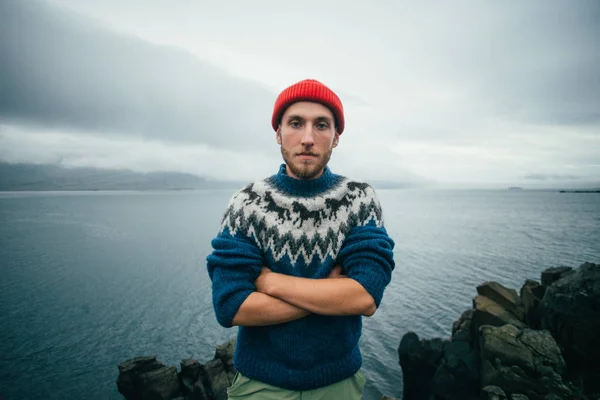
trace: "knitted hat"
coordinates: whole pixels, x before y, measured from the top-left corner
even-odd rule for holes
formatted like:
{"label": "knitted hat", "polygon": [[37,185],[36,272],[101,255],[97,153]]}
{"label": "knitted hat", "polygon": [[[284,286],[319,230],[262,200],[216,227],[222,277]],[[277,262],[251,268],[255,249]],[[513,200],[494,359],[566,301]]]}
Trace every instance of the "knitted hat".
{"label": "knitted hat", "polygon": [[272,118],[272,128],[276,130],[285,111],[291,104],[301,101],[307,101],[320,103],[329,108],[333,114],[336,120],[338,134],[342,133],[345,125],[343,107],[341,101],[337,95],[325,85],[316,80],[306,79],[290,86],[280,93],[275,103]]}

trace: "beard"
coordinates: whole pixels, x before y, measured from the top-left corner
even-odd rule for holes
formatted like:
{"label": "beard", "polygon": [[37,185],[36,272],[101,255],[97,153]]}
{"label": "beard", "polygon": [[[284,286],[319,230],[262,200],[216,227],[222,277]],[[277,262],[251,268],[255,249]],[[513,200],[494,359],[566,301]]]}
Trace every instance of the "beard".
{"label": "beard", "polygon": [[[333,148],[331,148],[323,154],[317,155],[316,159],[304,161],[298,159],[294,160],[295,155],[281,146],[281,154],[286,164],[291,171],[298,179],[307,180],[314,179],[321,174],[330,159]],[[305,149],[301,152],[314,153],[311,149]]]}

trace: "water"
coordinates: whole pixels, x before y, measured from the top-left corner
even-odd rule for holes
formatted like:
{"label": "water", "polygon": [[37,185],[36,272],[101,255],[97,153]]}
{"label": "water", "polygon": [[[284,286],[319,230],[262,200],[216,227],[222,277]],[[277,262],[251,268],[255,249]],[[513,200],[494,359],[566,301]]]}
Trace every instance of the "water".
{"label": "water", "polygon": [[[0,193],[0,399],[122,399],[116,390],[117,364],[137,355],[155,355],[167,365],[178,365],[182,358],[196,358],[202,362],[212,358],[215,346],[234,336],[236,329],[224,329],[216,323],[211,304],[210,284],[204,262],[231,191],[143,192],[78,192]],[[586,261],[600,263],[600,194],[577,194],[537,191],[464,191],[378,190],[388,230],[397,243],[395,254],[397,267],[380,308],[374,317],[365,319],[361,345],[365,360],[363,368],[368,381],[364,399],[379,399],[382,393],[401,398],[402,380],[396,349],[403,334],[411,330],[426,338],[450,335],[452,322],[470,305],[477,284],[491,279],[518,290],[526,278],[537,279],[544,268],[561,265],[577,266]]]}

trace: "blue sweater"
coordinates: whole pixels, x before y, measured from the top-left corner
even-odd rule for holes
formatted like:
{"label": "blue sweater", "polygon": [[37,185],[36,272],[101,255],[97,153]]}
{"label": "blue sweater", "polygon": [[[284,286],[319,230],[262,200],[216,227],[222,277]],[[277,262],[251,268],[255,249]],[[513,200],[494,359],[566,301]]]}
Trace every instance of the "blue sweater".
{"label": "blue sweater", "polygon": [[[298,180],[287,176],[284,163],[277,174],[267,179],[250,184],[234,194],[224,215],[218,236],[212,241],[213,253],[207,257],[208,273],[212,281],[213,303],[218,322],[225,327],[231,327],[233,318],[246,298],[256,290],[254,283],[263,265],[278,273],[314,279],[326,278],[336,264],[341,265],[346,275],[357,281],[368,291],[378,307],[395,265],[393,257],[394,243],[384,228],[381,207],[374,191],[368,184],[333,174],[328,167],[320,178],[313,180]],[[362,327],[361,316],[328,316],[313,314],[294,321],[262,327],[239,327],[234,362],[236,369],[247,377],[289,390],[309,390],[329,385],[350,377],[360,369],[363,360],[358,345]]]}

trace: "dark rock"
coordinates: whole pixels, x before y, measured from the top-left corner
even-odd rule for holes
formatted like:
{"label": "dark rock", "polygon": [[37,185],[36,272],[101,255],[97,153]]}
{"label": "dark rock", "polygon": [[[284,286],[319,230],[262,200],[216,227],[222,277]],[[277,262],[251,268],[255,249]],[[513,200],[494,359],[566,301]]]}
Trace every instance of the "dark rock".
{"label": "dark rock", "polygon": [[524,320],[524,312],[521,300],[514,289],[509,289],[496,282],[485,282],[477,287],[477,293],[490,299],[512,314],[518,319],[522,321]]}
{"label": "dark rock", "polygon": [[170,399],[179,395],[179,379],[177,375],[177,371],[175,367],[167,367],[156,359],[156,356],[146,356],[131,359],[124,362],[118,366],[119,372],[119,376],[117,380],[117,386],[120,393],[128,400],[155,399]]}
{"label": "dark rock", "polygon": [[231,339],[231,340],[221,345],[217,346],[214,358],[221,360],[225,368],[229,381],[232,382],[237,370],[235,369],[233,360],[235,349],[236,339]]}
{"label": "dark rock", "polygon": [[202,381],[198,379],[194,384],[192,392],[188,394],[186,400],[210,400],[211,398],[206,392],[206,390]]}
{"label": "dark rock", "polygon": [[478,295],[473,300],[473,305],[474,311],[471,324],[473,337],[476,337],[479,329],[482,325],[501,326],[506,324],[510,324],[520,328],[524,328],[527,326],[510,312],[491,299],[484,296]]}
{"label": "dark rock", "polygon": [[203,367],[207,382],[203,382],[206,391],[210,398],[214,398],[216,400],[227,400],[227,388],[231,383],[228,376],[226,368],[221,359],[217,358],[206,363]]}
{"label": "dark rock", "polygon": [[579,376],[584,380],[585,393],[600,392],[600,340],[598,340],[600,329],[600,264],[584,263],[576,270],[563,276],[548,287],[541,303],[542,317],[542,327],[550,331],[562,349],[569,371],[568,376]]}
{"label": "dark rock", "polygon": [[527,280],[520,291],[520,294],[524,309],[525,315],[525,321],[532,329],[539,329],[541,322],[541,311],[539,307],[546,289],[537,282],[533,280]]}
{"label": "dark rock", "polygon": [[194,390],[194,385],[198,378],[200,374],[201,364],[196,360],[190,359],[182,360],[180,364],[181,368],[180,376],[182,385],[185,387],[185,393],[192,393]]}
{"label": "dark rock", "polygon": [[233,355],[235,347],[235,341],[230,341],[217,347],[214,359],[203,365],[196,360],[188,359],[181,361],[181,371],[178,375],[176,367],[168,367],[156,360],[155,356],[135,358],[124,362],[119,365],[119,376],[117,380],[117,385],[120,393],[128,400],[154,400],[173,399],[179,397],[188,400],[227,400],[227,389],[230,385],[236,372],[233,366]]}
{"label": "dark rock", "polygon": [[452,332],[451,341],[462,341],[470,343],[473,343],[471,326],[474,309],[469,309],[464,312],[457,321],[455,321],[452,328]]}
{"label": "dark rock", "polygon": [[189,379],[194,382],[198,379],[200,373],[201,365],[197,360],[191,359],[183,359],[180,364],[181,370],[181,374],[182,379],[184,377]]}
{"label": "dark rock", "polygon": [[180,383],[176,366],[164,366],[160,368],[140,374],[141,399],[156,400],[169,400],[180,395]]}
{"label": "dark rock", "polygon": [[522,394],[512,394],[510,398],[510,400],[528,400],[530,399],[526,396]]}
{"label": "dark rock", "polygon": [[491,385],[487,386],[482,389],[482,400],[507,400],[507,397],[503,390],[499,387]]}
{"label": "dark rock", "polygon": [[562,266],[560,267],[555,267],[549,268],[542,272],[541,276],[542,286],[547,287],[549,286],[564,276],[572,271],[571,267]]}
{"label": "dark rock", "polygon": [[560,374],[564,369],[564,363],[559,348],[549,332],[526,329],[521,331],[512,325],[506,325],[502,327],[483,326],[480,331],[481,367],[481,383],[483,387],[490,385],[501,387],[506,393],[510,395],[518,393],[527,395],[531,400],[541,400],[546,395],[551,393],[567,397],[571,395],[571,390],[565,385]]}
{"label": "dark rock", "polygon": [[443,353],[443,343],[442,339],[420,340],[414,332],[409,332],[403,336],[398,349],[399,359],[400,365],[403,371],[404,391],[403,400],[427,400],[430,393],[430,385]]}

